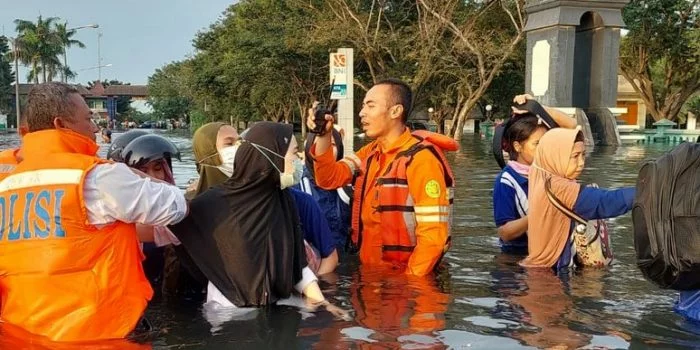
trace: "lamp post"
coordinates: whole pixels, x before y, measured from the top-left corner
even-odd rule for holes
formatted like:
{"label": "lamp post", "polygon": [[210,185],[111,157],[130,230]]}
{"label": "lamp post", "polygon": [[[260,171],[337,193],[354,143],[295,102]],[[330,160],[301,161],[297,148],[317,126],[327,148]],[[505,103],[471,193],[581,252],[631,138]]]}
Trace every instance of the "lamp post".
{"label": "lamp post", "polygon": [[[64,69],[62,73],[64,83],[67,83],[68,78],[65,70],[68,68],[67,61],[67,44],[64,44],[63,50],[64,58]],[[67,33],[81,29],[90,28],[99,28],[99,24],[90,24],[88,25],[80,26],[71,28],[66,30]],[[66,21],[66,25],[67,27],[67,23]]]}
{"label": "lamp post", "polygon": [[17,37],[15,38],[9,38],[12,42],[13,47],[13,51],[15,70],[15,99],[16,121],[16,129],[19,134],[20,114],[21,114],[20,109],[19,85],[19,76],[18,61],[19,51],[17,47]]}
{"label": "lamp post", "polygon": [[487,119],[482,124],[485,130],[484,129],[484,134],[483,134],[485,138],[489,138],[493,136],[494,128],[494,124],[491,120],[491,112],[493,108],[490,104],[485,107],[487,113],[486,117]]}
{"label": "lamp post", "polygon": [[102,82],[101,81],[101,42],[102,32],[99,32],[98,35],[98,67],[98,81]]}

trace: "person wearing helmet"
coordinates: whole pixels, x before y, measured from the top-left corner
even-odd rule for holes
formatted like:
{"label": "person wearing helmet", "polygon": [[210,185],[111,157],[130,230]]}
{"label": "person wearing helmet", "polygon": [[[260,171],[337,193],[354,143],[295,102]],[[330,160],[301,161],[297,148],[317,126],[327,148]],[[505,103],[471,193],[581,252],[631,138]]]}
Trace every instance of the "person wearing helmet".
{"label": "person wearing helmet", "polygon": [[116,162],[123,162],[122,151],[131,141],[138,137],[149,134],[148,132],[141,130],[131,130],[115,138],[115,139],[111,144],[108,150],[107,155],[107,160],[112,160]]}
{"label": "person wearing helmet", "polygon": [[174,179],[172,173],[172,158],[176,158],[180,161],[180,153],[176,146],[170,141],[160,135],[152,134],[147,134],[135,138],[125,146],[121,152],[121,156],[124,163],[128,166],[139,170],[154,178],[174,184]]}
{"label": "person wearing helmet", "polygon": [[[159,135],[146,133],[132,139],[122,147],[118,146],[110,156],[116,158],[121,158],[123,163],[130,167],[138,170],[153,178],[170,183],[175,184],[172,172],[172,158],[180,159],[180,153],[177,147],[170,141]],[[146,258],[144,262],[144,270],[150,282],[155,285],[159,284],[166,278],[164,270],[165,264],[165,246],[173,243],[180,244],[167,228],[163,227],[139,226],[138,230],[139,238],[143,244],[143,251]],[[123,138],[129,138],[138,131],[130,131],[115,140],[115,143],[122,142]]]}

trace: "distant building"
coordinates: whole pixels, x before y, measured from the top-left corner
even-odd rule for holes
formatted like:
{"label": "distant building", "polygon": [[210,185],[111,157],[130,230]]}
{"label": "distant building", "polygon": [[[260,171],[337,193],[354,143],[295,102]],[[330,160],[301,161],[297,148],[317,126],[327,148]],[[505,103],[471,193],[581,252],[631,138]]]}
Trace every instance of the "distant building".
{"label": "distant building", "polygon": [[625,125],[637,126],[641,129],[645,128],[647,117],[646,107],[641,97],[634,89],[631,83],[622,75],[618,75],[618,84],[617,107],[626,108],[627,112],[616,118]]}
{"label": "distant building", "polygon": [[[148,96],[148,87],[144,85],[112,85],[105,87],[101,82],[97,81],[90,89],[79,84],[74,85],[85,99],[89,107],[95,116],[99,116],[98,119],[114,119],[116,116],[116,101],[119,96],[129,96],[132,100],[131,107],[142,112],[151,112],[150,106],[146,104]],[[19,91],[21,103],[24,104],[28,94],[34,84],[19,84]],[[14,101],[14,89],[11,100]]]}

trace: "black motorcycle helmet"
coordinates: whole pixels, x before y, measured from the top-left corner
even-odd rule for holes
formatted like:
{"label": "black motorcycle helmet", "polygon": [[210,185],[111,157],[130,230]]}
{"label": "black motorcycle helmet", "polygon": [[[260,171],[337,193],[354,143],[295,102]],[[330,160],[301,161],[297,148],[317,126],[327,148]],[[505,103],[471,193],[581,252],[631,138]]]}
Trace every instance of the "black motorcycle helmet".
{"label": "black motorcycle helmet", "polygon": [[112,160],[118,162],[123,162],[124,160],[122,153],[124,148],[133,140],[138,137],[150,134],[146,131],[140,130],[130,130],[116,138],[111,144],[107,153],[107,159]]}
{"label": "black motorcycle helmet", "polygon": [[180,161],[180,153],[175,144],[163,137],[155,134],[147,134],[134,139],[122,150],[123,162],[128,166],[134,168],[140,167],[152,161],[160,159],[165,159],[172,171],[172,158],[176,158]]}

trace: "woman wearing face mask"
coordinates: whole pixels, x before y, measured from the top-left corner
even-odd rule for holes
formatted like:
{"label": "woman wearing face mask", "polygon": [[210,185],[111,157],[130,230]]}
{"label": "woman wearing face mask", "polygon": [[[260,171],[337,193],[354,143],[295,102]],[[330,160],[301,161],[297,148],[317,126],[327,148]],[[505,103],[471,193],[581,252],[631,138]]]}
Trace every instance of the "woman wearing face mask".
{"label": "woman wearing face mask", "polygon": [[192,200],[188,217],[170,228],[187,249],[195,262],[209,280],[207,301],[230,307],[264,306],[290,296],[295,290],[307,297],[307,302],[312,305],[324,305],[329,311],[340,312],[326,301],[318,286],[316,276],[307,266],[297,210],[292,196],[287,189],[299,182],[302,165],[296,154],[297,148],[291,125],[266,122],[260,122],[249,129],[235,154],[232,176],[221,184],[213,187]]}
{"label": "woman wearing face mask", "polygon": [[233,168],[233,157],[236,147],[233,146],[239,138],[237,131],[231,126],[227,124],[219,122],[214,122],[203,125],[194,132],[193,139],[193,151],[199,176],[197,183],[192,186],[192,190],[188,192],[187,197],[192,198],[202,193],[212,187],[222,183],[231,176]]}
{"label": "woman wearing face mask", "polygon": [[558,128],[549,131],[541,138],[529,175],[529,183],[528,242],[529,254],[522,264],[528,267],[548,267],[559,271],[573,267],[577,261],[577,253],[573,238],[576,223],[556,207],[547,196],[546,185],[550,184],[551,193],[564,205],[586,221],[611,218],[622,215],[632,209],[635,191],[634,187],[612,190],[608,190],[585,186],[576,182],[585,165],[585,148],[583,134],[578,130]]}
{"label": "woman wearing face mask", "polygon": [[[199,182],[193,186],[194,190],[187,197],[192,198],[202,193],[213,186],[223,183],[232,175],[234,168],[234,158],[239,145],[238,141],[239,137],[235,129],[224,123],[209,123],[199,128],[195,133],[193,139],[193,148],[200,176]],[[338,264],[338,255],[332,241],[332,234],[320,208],[310,195],[298,191],[292,191],[300,216],[301,224],[304,232],[307,261],[315,274],[320,275],[334,271]],[[301,178],[303,170],[303,162],[301,167],[297,166],[293,175],[295,179]],[[246,129],[241,136],[247,132]]]}

